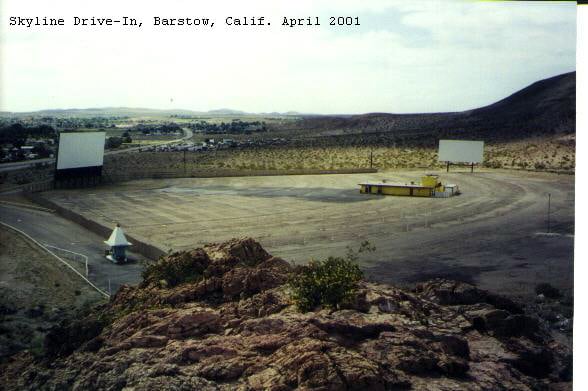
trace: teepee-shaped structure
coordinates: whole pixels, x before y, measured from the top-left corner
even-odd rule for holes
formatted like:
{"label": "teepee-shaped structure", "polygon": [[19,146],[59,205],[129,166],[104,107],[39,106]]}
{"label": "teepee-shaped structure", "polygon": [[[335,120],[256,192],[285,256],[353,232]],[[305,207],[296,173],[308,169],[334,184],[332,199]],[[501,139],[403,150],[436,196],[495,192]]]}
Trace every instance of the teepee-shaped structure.
{"label": "teepee-shaped structure", "polygon": [[104,243],[110,246],[110,252],[107,256],[108,259],[114,262],[124,262],[126,259],[126,248],[132,245],[126,238],[122,229],[118,223],[109,237]]}

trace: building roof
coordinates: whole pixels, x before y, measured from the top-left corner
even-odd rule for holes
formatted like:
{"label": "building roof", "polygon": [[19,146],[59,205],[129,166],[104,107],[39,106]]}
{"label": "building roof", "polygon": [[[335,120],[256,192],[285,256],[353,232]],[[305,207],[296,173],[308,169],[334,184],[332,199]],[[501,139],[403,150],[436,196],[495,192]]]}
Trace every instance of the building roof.
{"label": "building roof", "polygon": [[112,247],[117,246],[128,246],[133,245],[129,242],[128,242],[126,238],[122,229],[118,224],[117,225],[112,232],[108,240],[107,240],[103,242]]}
{"label": "building roof", "polygon": [[420,184],[409,184],[393,183],[389,183],[385,182],[387,183],[359,183],[359,185],[370,186],[391,187],[413,188],[429,189],[433,189],[435,187],[431,186],[424,186]]}

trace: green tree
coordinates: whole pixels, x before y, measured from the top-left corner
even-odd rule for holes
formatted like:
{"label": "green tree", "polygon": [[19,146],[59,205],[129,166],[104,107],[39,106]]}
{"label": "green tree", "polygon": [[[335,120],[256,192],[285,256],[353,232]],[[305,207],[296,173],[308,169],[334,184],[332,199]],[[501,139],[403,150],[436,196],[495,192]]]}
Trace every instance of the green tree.
{"label": "green tree", "polygon": [[122,138],[118,137],[110,137],[106,140],[105,147],[107,149],[113,149],[117,148],[121,146],[123,141]]}

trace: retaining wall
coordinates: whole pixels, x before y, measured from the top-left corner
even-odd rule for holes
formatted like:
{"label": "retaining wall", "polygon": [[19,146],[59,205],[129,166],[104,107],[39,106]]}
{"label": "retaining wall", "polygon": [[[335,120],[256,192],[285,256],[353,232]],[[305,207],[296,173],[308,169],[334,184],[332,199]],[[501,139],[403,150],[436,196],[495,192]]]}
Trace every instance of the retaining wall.
{"label": "retaining wall", "polygon": [[369,173],[377,173],[378,169],[368,168],[332,169],[304,169],[282,170],[239,170],[213,168],[209,169],[202,169],[185,171],[181,169],[173,170],[151,171],[147,170],[129,171],[115,173],[111,172],[103,175],[103,183],[113,183],[138,179],[188,178],[203,178],[226,177],[266,176],[305,175],[344,174]]}

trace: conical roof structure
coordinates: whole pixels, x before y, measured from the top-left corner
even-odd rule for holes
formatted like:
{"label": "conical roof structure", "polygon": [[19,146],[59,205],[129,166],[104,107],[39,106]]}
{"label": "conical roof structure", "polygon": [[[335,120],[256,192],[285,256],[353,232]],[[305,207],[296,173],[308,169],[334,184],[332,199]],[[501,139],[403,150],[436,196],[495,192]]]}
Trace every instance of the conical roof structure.
{"label": "conical roof structure", "polygon": [[112,247],[117,246],[128,246],[133,245],[129,242],[128,242],[126,238],[122,229],[118,223],[117,225],[112,232],[108,240],[107,240],[103,242]]}

